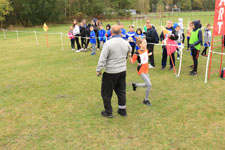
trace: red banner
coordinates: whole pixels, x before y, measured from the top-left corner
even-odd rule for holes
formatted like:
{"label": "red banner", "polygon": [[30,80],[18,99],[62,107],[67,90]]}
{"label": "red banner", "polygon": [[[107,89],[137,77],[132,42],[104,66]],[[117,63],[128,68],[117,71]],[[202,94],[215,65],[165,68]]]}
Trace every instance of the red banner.
{"label": "red banner", "polygon": [[216,0],[215,7],[214,25],[213,36],[214,34],[214,36],[225,35],[225,0]]}

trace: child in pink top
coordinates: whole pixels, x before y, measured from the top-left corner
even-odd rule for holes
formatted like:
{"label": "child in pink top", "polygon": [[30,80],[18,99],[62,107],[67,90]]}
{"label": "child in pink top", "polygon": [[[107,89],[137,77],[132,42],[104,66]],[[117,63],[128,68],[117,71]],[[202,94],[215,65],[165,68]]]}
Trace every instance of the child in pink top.
{"label": "child in pink top", "polygon": [[70,37],[72,51],[75,51],[75,36],[73,34],[73,28],[71,25],[68,35],[69,39]]}

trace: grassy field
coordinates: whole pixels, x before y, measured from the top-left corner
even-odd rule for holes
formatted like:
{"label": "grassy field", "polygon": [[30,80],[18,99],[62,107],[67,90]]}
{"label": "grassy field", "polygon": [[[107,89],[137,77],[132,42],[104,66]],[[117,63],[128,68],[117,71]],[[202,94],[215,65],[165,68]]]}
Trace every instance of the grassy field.
{"label": "grassy field", "polygon": [[[95,70],[100,52],[98,50],[96,56],[90,56],[90,52],[75,53],[71,51],[69,40],[66,36],[63,37],[65,50],[61,51],[61,46],[60,35],[49,35],[49,48],[46,47],[45,38],[45,34],[38,34],[39,46],[36,46],[34,34],[28,33],[19,33],[20,41],[17,41],[15,32],[7,31],[7,40],[3,40],[3,35],[0,31],[0,144],[0,150],[36,150],[40,149],[59,150],[71,149],[72,150],[127,150],[167,150],[171,149],[178,150],[185,149],[190,150],[194,149],[209,150],[225,150],[225,81],[219,78],[218,74],[219,62],[220,56],[213,55],[212,74],[211,78],[208,84],[204,84],[206,57],[199,57],[199,64],[198,75],[193,77],[188,75],[191,68],[187,67],[193,63],[189,52],[184,51],[182,72],[179,78],[175,77],[174,73],[170,71],[168,65],[166,70],[161,71],[161,47],[157,46],[155,49],[156,68],[150,70],[150,76],[153,87],[151,91],[150,98],[152,105],[150,108],[142,104],[145,92],[144,88],[137,89],[137,92],[133,92],[131,86],[131,82],[138,81],[142,81],[136,71],[136,65],[128,64],[127,75],[127,107],[128,115],[125,119],[116,114],[117,107],[117,98],[114,93],[112,101],[114,112],[114,119],[101,118],[100,112],[104,109],[100,93],[101,78],[96,77]],[[213,23],[213,16],[202,16],[200,18],[192,16],[184,18],[184,24],[187,24],[187,20],[201,19],[203,26],[209,23]],[[50,32],[60,32],[67,33],[69,25],[60,25],[56,26],[50,26]],[[34,28],[22,29],[27,31],[32,30],[42,31],[42,28]],[[181,16],[174,16],[169,18],[175,21]],[[158,23],[160,19],[151,19],[154,24]],[[133,21],[124,21],[126,27]],[[178,61],[176,67],[178,70]]]}

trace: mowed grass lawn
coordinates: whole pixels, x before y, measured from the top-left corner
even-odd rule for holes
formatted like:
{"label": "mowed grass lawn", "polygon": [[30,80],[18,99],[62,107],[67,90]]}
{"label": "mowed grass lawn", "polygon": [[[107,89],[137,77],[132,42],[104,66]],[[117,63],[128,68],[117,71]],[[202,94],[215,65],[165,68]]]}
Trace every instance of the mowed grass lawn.
{"label": "mowed grass lawn", "polygon": [[[39,46],[36,46],[34,34],[30,33],[19,33],[20,42],[17,41],[15,32],[7,32],[7,40],[3,40],[3,35],[1,31],[0,36],[0,150],[38,150],[36,149],[62,150],[68,149],[75,150],[141,150],[182,149],[191,150],[195,149],[208,150],[220,150],[225,149],[225,81],[219,78],[218,72],[220,56],[213,55],[212,74],[208,84],[204,84],[205,68],[207,58],[200,56],[199,61],[198,76],[189,76],[190,66],[193,63],[189,52],[184,51],[181,75],[178,79],[173,72],[169,70],[169,65],[166,70],[161,70],[161,54],[162,50],[160,46],[155,46],[155,52],[156,68],[149,71],[150,76],[153,87],[151,91],[150,98],[152,105],[150,108],[142,104],[145,93],[145,88],[140,88],[135,92],[132,91],[131,82],[142,82],[136,71],[136,65],[127,64],[127,108],[128,116],[125,118],[117,115],[117,98],[115,94],[112,99],[114,111],[114,119],[108,119],[101,117],[100,113],[103,109],[102,99],[100,94],[101,78],[97,77],[95,71],[99,56],[101,51],[97,51],[97,56],[90,56],[90,52],[75,53],[71,51],[69,40],[66,36],[63,37],[65,50],[62,51],[61,46],[60,35],[49,35],[49,48],[46,47],[45,38],[45,34],[38,34]],[[193,16],[189,19],[201,19],[203,26],[213,22],[213,16]],[[50,32],[60,32],[67,33],[69,25],[60,25],[56,26],[50,26]],[[22,30],[33,30],[42,31],[42,28],[30,28]],[[123,21],[126,27],[132,22],[130,21]],[[175,22],[180,16],[170,17]],[[188,17],[184,17],[184,24],[187,24]],[[160,20],[154,19],[152,22],[156,24]],[[176,62],[176,67],[178,70],[178,62]]]}

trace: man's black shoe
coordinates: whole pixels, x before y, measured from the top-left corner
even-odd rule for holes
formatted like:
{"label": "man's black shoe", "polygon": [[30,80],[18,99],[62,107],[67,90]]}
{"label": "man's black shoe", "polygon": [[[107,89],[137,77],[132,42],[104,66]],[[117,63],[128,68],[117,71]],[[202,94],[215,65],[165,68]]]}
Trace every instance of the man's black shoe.
{"label": "man's black shoe", "polygon": [[173,67],[170,67],[169,69],[170,71],[173,70]]}
{"label": "man's black shoe", "polygon": [[163,70],[167,67],[163,67],[161,69]]}
{"label": "man's black shoe", "polygon": [[135,83],[132,83],[133,91],[136,91],[136,87],[137,88]]}
{"label": "man's black shoe", "polygon": [[197,72],[194,72],[194,71],[190,73],[190,75],[195,76],[197,75]]}
{"label": "man's black shoe", "polygon": [[149,100],[145,100],[144,98],[143,104],[147,105],[148,106],[152,106]]}
{"label": "man's black shoe", "polygon": [[101,114],[103,117],[112,118],[113,117],[112,114],[110,114],[104,111],[102,111]]}
{"label": "man's black shoe", "polygon": [[118,109],[117,113],[122,116],[124,117],[128,115],[127,114],[126,109]]}

